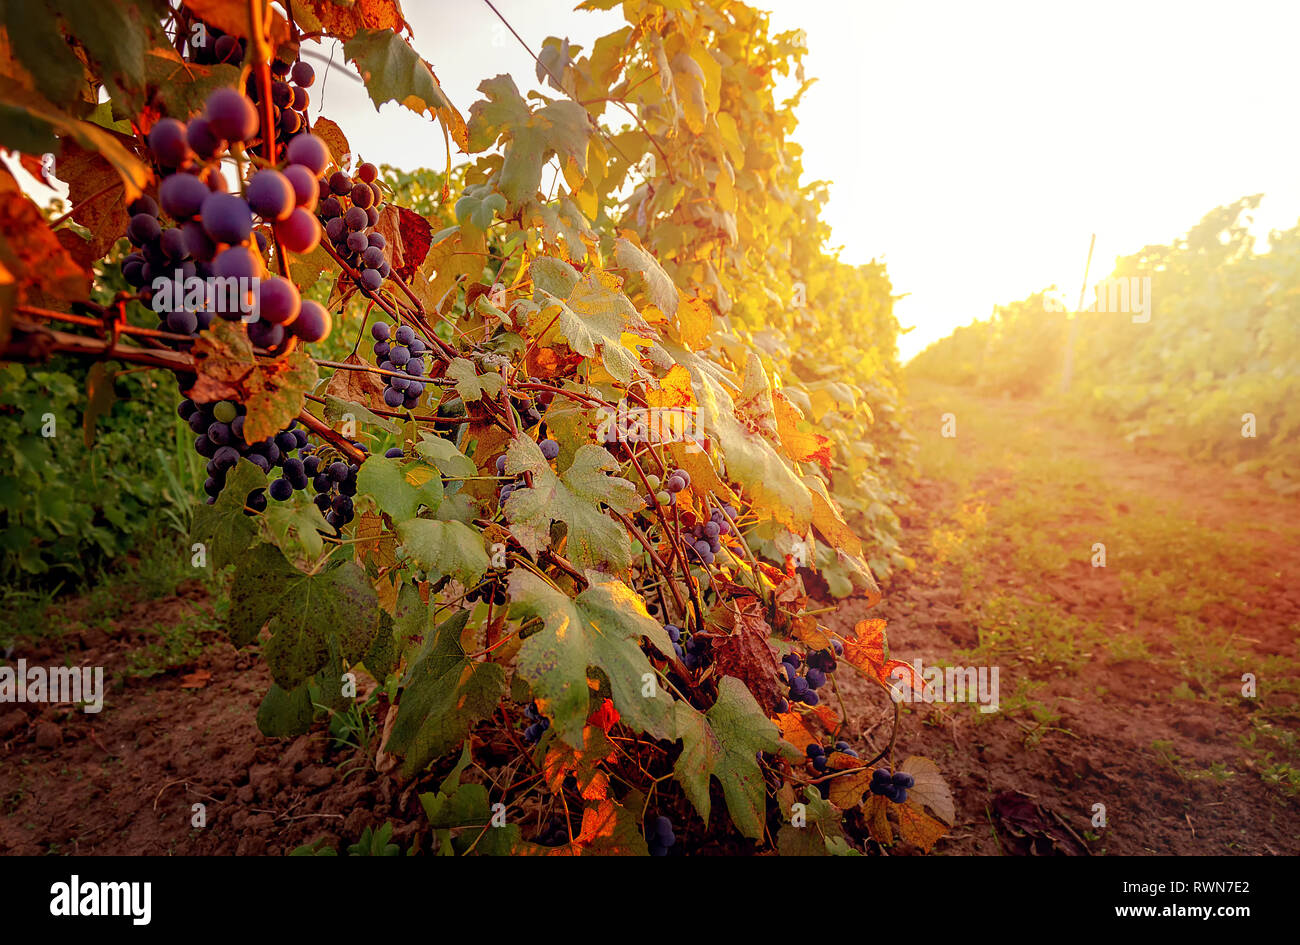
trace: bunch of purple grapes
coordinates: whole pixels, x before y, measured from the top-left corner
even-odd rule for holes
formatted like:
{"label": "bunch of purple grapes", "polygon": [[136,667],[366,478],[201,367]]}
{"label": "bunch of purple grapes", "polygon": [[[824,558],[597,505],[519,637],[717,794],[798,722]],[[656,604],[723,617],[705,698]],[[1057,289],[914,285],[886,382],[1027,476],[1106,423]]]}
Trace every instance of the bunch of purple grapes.
{"label": "bunch of purple grapes", "polygon": [[[396,409],[404,407],[410,409],[417,406],[425,389],[425,377],[426,367],[424,358],[429,352],[425,342],[416,336],[412,328],[403,324],[395,329],[385,322],[377,322],[372,325],[371,332],[374,342],[373,351],[376,362],[382,370],[395,372],[384,376],[386,386],[383,396],[384,402],[390,407]],[[380,234],[370,234],[382,240]]]}
{"label": "bunch of purple grapes", "polygon": [[550,720],[536,709],[536,704],[530,701],[525,709],[525,716],[529,719],[530,723],[524,731],[524,740],[530,745],[536,743],[550,726]]}
{"label": "bunch of purple grapes", "polygon": [[[519,416],[522,427],[528,429],[540,423],[546,410],[553,401],[554,394],[550,391],[538,391],[535,396],[524,392],[512,393],[511,400],[514,407]],[[509,361],[502,356],[489,355],[483,358],[483,366],[493,369],[501,369],[509,366]],[[530,383],[538,383],[538,379],[529,377]],[[548,461],[554,460],[554,456],[547,456]],[[555,454],[558,455],[558,443]],[[500,357],[500,361],[494,360]],[[545,446],[542,452],[546,452]]]}
{"label": "bunch of purple grapes", "polygon": [[[275,59],[269,64],[273,78],[271,86],[272,113],[277,130],[277,138],[282,144],[308,127],[306,112],[311,100],[307,89],[314,84],[315,70],[309,63],[301,60],[291,62]],[[238,37],[229,35],[199,19],[196,24],[201,23],[202,29],[192,28],[186,39],[185,55],[191,61],[204,66],[221,63],[236,65],[243,63],[247,45]],[[260,85],[255,74],[249,74],[244,90],[254,102],[260,102]]]}
{"label": "bunch of purple grapes", "polygon": [[733,521],[738,511],[731,505],[725,505],[720,509],[713,509],[709,521],[696,523],[689,531],[688,550],[706,565],[711,565],[720,551],[722,537],[730,534],[732,529],[729,519]]}
{"label": "bunch of purple grapes", "polygon": [[196,19],[186,38],[185,55],[189,61],[202,65],[212,65],[221,63],[237,65],[244,61],[245,47],[242,40],[202,21]]}
{"label": "bunch of purple grapes", "polygon": [[[357,477],[359,465],[328,453],[323,446],[319,451],[309,448],[303,462],[305,477],[310,477],[312,486],[316,493],[314,501],[329,525],[337,530],[352,521],[355,516],[354,500],[357,490]],[[352,444],[366,454],[366,446],[353,440]]]}
{"label": "bunch of purple grapes", "polygon": [[870,792],[876,795],[883,796],[894,803],[901,804],[905,802],[907,797],[907,790],[913,788],[915,781],[912,775],[899,771],[891,772],[885,768],[878,768],[873,771],[870,786]]}
{"label": "bunch of purple grapes", "polygon": [[[549,463],[555,461],[560,452],[560,444],[556,440],[546,437],[537,442],[544,459]],[[503,506],[507,498],[516,490],[525,485],[525,480],[523,476],[518,476],[512,481],[502,485],[499,490],[499,503]],[[496,460],[496,471],[498,476],[505,476],[506,454],[500,454]]]}
{"label": "bunch of purple grapes", "polygon": [[711,657],[711,646],[704,638],[693,635],[674,625],[666,624],[662,626],[670,639],[678,658],[688,669],[693,671],[705,665]]}
{"label": "bunch of purple grapes", "polygon": [[[281,501],[290,497],[295,488],[307,488],[303,460],[291,455],[296,452],[309,452],[307,432],[294,421],[289,427],[270,438],[250,443],[244,437],[246,406],[230,401],[202,404],[185,397],[178,406],[178,414],[197,435],[194,444],[195,452],[207,459],[207,478],[203,485],[208,504],[212,504],[225,486],[227,473],[244,457],[268,474],[276,467],[282,470],[281,476],[270,483],[269,496]],[[264,511],[267,505],[265,492],[259,488],[249,495],[245,505],[256,511]]]}
{"label": "bunch of purple grapes", "polygon": [[[783,672],[790,688],[788,700],[812,706],[819,704],[820,698],[817,691],[826,684],[828,674],[835,671],[837,664],[836,656],[842,653],[842,644],[837,640],[832,640],[832,648],[819,650],[807,655],[806,660],[802,659],[797,653],[791,652],[782,657]],[[788,711],[788,705],[779,705],[777,711]],[[800,670],[806,662],[806,669]]]}
{"label": "bunch of purple grapes", "polygon": [[[319,242],[319,226],[312,212],[318,196],[317,175],[324,170],[329,154],[322,140],[302,134],[291,142],[284,172],[265,167],[251,176],[242,195],[226,193],[219,160],[231,143],[251,141],[258,132],[258,118],[252,103],[237,91],[223,88],[210,95],[204,114],[186,124],[172,118],[160,119],[148,133],[149,147],[163,177],[156,202],[145,196],[134,202],[127,236],[139,249],[123,261],[124,278],[151,299],[159,278],[199,276],[207,285],[201,306],[171,305],[162,320],[166,330],[189,336],[209,325],[214,314],[231,321],[249,318],[249,339],[258,347],[274,348],[284,340],[286,329],[306,342],[318,342],[327,336],[332,325],[328,311],[318,303],[303,299],[292,281],[267,273],[265,256],[270,242],[262,230],[254,231],[254,214],[272,229],[284,247],[295,252],[308,252]],[[165,214],[175,225],[165,228],[159,214]]]}
{"label": "bunch of purple grapes", "polygon": [[[671,506],[676,504],[676,495],[690,485],[691,480],[689,474],[683,469],[678,468],[668,473],[662,481],[658,475],[648,473],[646,480],[658,503],[663,506]],[[653,508],[654,503],[648,495],[645,499],[647,507]]]}
{"label": "bunch of purple grapes", "polygon": [[[307,111],[311,98],[307,90],[314,82],[315,70],[309,63],[300,60],[290,63],[277,59],[271,62],[270,67],[272,74],[271,90],[272,114],[277,131],[277,140],[282,146],[308,128]],[[250,75],[247,81],[246,90],[250,97],[260,104],[260,86],[255,75]]]}
{"label": "bunch of purple grapes", "polygon": [[319,203],[319,215],[324,224],[326,236],[340,256],[359,271],[358,286],[370,293],[376,292],[391,272],[391,266],[384,252],[386,241],[383,235],[372,230],[379,220],[383,194],[377,182],[378,168],[369,162],[358,165],[355,178],[339,169],[321,182],[321,190],[328,190],[328,195]]}

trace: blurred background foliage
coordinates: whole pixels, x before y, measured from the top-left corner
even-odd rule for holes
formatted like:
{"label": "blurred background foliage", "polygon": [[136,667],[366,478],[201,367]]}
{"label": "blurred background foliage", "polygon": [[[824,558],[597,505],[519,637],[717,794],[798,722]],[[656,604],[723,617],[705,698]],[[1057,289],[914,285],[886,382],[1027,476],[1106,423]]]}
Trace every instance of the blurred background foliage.
{"label": "blurred background foliage", "polygon": [[[1300,226],[1270,233],[1267,248],[1261,251],[1248,231],[1249,212],[1259,205],[1258,195],[1212,210],[1183,237],[1119,259],[1109,279],[1149,279],[1150,321],[1135,321],[1131,311],[1085,311],[1078,316],[1070,391],[1060,392],[1070,316],[1053,308],[1048,290],[998,308],[991,319],[975,321],[929,347],[908,364],[907,375],[1014,398],[1049,397],[1068,409],[1118,429],[1128,442],[1225,464],[1240,472],[1262,472],[1276,489],[1285,493],[1299,490],[1300,432]],[[1242,436],[1246,413],[1255,416],[1256,437]]]}

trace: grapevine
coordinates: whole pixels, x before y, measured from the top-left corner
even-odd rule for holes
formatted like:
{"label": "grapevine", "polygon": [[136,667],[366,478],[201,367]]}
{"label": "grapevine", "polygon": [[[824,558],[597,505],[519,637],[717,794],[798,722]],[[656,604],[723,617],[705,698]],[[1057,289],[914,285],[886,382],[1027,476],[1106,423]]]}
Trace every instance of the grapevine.
{"label": "grapevine", "polygon": [[[906,452],[889,411],[896,396],[890,285],[880,266],[848,267],[823,250],[822,190],[802,187],[774,76],[799,65],[800,41],[770,34],[765,17],[731,0],[691,0],[678,12],[627,12],[631,38],[587,59],[548,39],[537,65],[556,93],[526,101],[508,75],[485,80],[467,118],[449,101],[393,3],[343,9],[321,0],[275,8],[256,0],[243,13],[205,22],[207,4],[174,3],[141,33],[169,69],[167,83],[128,84],[94,57],[91,83],[117,89],[130,133],[71,118],[48,129],[62,143],[73,127],[102,146],[92,167],[100,190],[121,189],[120,227],[94,259],[128,286],[104,304],[87,301],[93,278],[46,225],[0,252],[19,289],[0,326],[6,360],[34,363],[56,351],[172,372],[181,396],[177,410],[207,468],[191,537],[228,576],[232,604],[223,629],[236,646],[258,648],[274,680],[257,716],[264,733],[282,738],[309,730],[327,715],[377,705],[339,687],[360,677],[386,708],[370,765],[417,786],[435,844],[456,853],[690,853],[722,834],[754,850],[786,846],[805,809],[863,809],[870,830],[851,837],[824,821],[815,852],[861,852],[903,841],[929,850],[951,824],[951,798],[932,764],[871,745],[854,746],[828,695],[846,666],[867,676],[887,706],[890,661],[881,620],[834,631],[813,597],[880,600],[876,579],[906,564],[888,508]],[[466,159],[448,174],[431,212],[403,206],[398,175],[354,156],[340,125],[309,111],[317,70],[301,56],[308,43],[337,41],[377,106],[391,99],[429,118]],[[495,801],[554,813],[541,830],[491,813]],[[480,777],[491,767],[535,774],[520,796]],[[56,230],[84,243],[88,217],[90,196]],[[559,168],[552,194],[541,180],[550,161]],[[22,149],[1,122],[0,142]]]}

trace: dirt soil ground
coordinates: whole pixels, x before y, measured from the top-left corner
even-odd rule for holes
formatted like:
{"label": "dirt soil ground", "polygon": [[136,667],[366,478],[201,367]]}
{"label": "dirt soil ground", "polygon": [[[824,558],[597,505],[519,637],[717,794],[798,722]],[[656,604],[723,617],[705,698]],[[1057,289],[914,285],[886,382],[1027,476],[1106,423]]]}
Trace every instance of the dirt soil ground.
{"label": "dirt soil ground", "polygon": [[[1012,661],[1000,667],[1003,700],[1027,679],[1041,714],[1013,707],[986,716],[967,705],[913,706],[904,711],[897,740],[901,756],[920,753],[937,761],[952,787],[959,817],[936,854],[1300,854],[1300,803],[1261,767],[1300,763],[1277,746],[1296,740],[1295,686],[1274,696],[1274,705],[1210,692],[1177,699],[1170,696],[1182,680],[1159,625],[1133,620],[1115,572],[1075,560],[1061,573],[1035,575],[1016,568],[1013,548],[993,542],[983,564],[982,598],[1034,590],[1062,615],[1085,615],[1114,637],[1138,633],[1157,659],[1123,659],[1100,647],[1065,670],[1051,661]],[[254,714],[270,680],[260,663],[215,637],[192,662],[110,694],[110,709],[92,716],[65,706],[0,706],[0,854],[281,854],[323,836],[332,844],[354,842],[365,827],[393,821],[400,846],[428,844],[415,784],[402,787],[367,764],[347,766],[322,732],[281,743],[258,733]],[[1166,458],[1137,455],[1104,439],[1071,435],[1068,448],[1124,487],[1156,498],[1176,516],[1194,514],[1205,527],[1252,520],[1272,550],[1272,566],[1252,576],[1260,593],[1250,609],[1219,615],[1239,624],[1236,638],[1250,659],[1284,658],[1293,671],[1300,620],[1300,546],[1277,540],[1271,522],[1295,522],[1296,503],[1256,491],[1226,498],[1222,472]],[[923,467],[904,517],[904,544],[918,564],[890,581],[884,603],[869,611],[851,602],[830,624],[843,633],[864,616],[887,617],[894,658],[953,661],[982,643],[971,594],[958,564],[935,552],[935,533],[951,524],[970,486],[936,478]],[[176,621],[214,606],[204,589],[193,581],[164,599],[127,603],[110,630],[85,631],[14,655],[32,662],[101,665],[113,677],[141,644],[141,627]],[[836,675],[849,714],[848,734],[873,748],[888,742],[894,709],[878,688],[842,671]],[[1019,493],[1015,470],[987,468],[977,482],[984,501],[995,503]],[[1252,715],[1267,711],[1281,721],[1273,754],[1251,746]],[[1019,404],[985,404],[995,423],[1022,424],[1035,408]],[[80,601],[70,600],[51,612],[50,621],[74,620]],[[1105,806],[1106,826],[1092,824],[1096,803]],[[191,825],[199,803],[207,821],[202,830]]]}

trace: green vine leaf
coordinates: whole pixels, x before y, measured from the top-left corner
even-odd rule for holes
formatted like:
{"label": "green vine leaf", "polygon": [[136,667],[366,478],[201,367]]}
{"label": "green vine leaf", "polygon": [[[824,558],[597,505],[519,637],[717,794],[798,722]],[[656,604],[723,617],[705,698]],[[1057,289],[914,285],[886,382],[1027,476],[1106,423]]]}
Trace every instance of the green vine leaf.
{"label": "green vine leaf", "polygon": [[435,512],[442,501],[444,491],[441,479],[433,468],[422,463],[413,463],[404,457],[370,457],[361,467],[357,475],[358,492],[371,497],[377,506],[395,522],[402,522],[415,517],[423,506]]}
{"label": "green vine leaf", "polygon": [[441,121],[446,131],[462,150],[468,150],[468,134],[464,119],[448,99],[431,67],[393,30],[362,29],[344,43],[344,55],[356,64],[366,85],[367,92],[377,109],[386,102],[392,100],[417,113],[426,113]]}
{"label": "green vine leaf", "polygon": [[822,797],[816,788],[809,786],[804,789],[805,800],[800,827],[788,822],[779,829],[777,840],[778,851],[783,856],[793,856],[862,855],[850,846],[842,833],[842,813]]}
{"label": "green vine leaf", "polygon": [[565,743],[581,751],[592,689],[588,683],[604,677],[623,724],[657,738],[673,737],[672,699],[657,683],[657,676],[639,645],[644,638],[666,656],[673,652],[671,641],[659,623],[649,617],[640,598],[623,583],[589,571],[590,586],[573,600],[531,571],[516,568],[508,578],[513,617],[541,617],[544,627],[524,640],[517,658],[518,673],[528,681],[542,711],[552,719],[552,728]]}
{"label": "green vine leaf", "polygon": [[758,752],[781,753],[795,760],[799,753],[781,738],[776,725],[769,720],[742,682],[734,677],[724,676],[719,680],[717,700],[707,712],[701,713],[685,702],[675,702],[676,731],[683,744],[683,751],[674,765],[674,775],[702,818],[708,822],[711,806],[709,787],[711,777],[716,777],[720,783],[731,819],[742,835],[757,840],[763,836],[765,784],[756,756]]}
{"label": "green vine leaf", "polygon": [[618,571],[631,565],[631,546],[627,531],[599,507],[602,503],[625,514],[641,508],[644,504],[631,481],[606,474],[619,470],[618,462],[603,448],[589,444],[580,447],[564,476],[557,476],[535,442],[524,437],[515,437],[506,452],[506,473],[515,476],[532,473],[532,488],[522,487],[511,493],[505,504],[506,515],[519,542],[534,555],[548,544],[552,520],[562,522],[568,527],[567,552],[578,567],[610,566]]}
{"label": "green vine leaf", "polygon": [[254,520],[245,513],[245,503],[250,492],[267,487],[267,478],[261,469],[246,459],[241,459],[228,475],[226,483],[214,504],[199,503],[194,511],[190,534],[192,541],[203,544],[212,567],[216,571],[240,561],[257,534],[257,526]]}
{"label": "green vine leaf", "polygon": [[477,89],[488,97],[471,106],[469,124],[469,151],[474,152],[489,149],[500,137],[506,140],[505,155],[499,173],[498,188],[511,207],[518,208],[534,198],[540,187],[543,169],[552,154],[558,154],[562,161],[569,161],[579,179],[586,173],[589,140],[593,132],[585,109],[576,102],[565,100],[553,102],[533,112],[521,95],[513,79],[508,75],[499,75],[481,83]]}
{"label": "green vine leaf", "polygon": [[460,451],[451,440],[429,433],[423,433],[415,448],[418,453],[437,468],[444,477],[453,478],[473,477],[479,474],[475,463]]}
{"label": "green vine leaf", "polygon": [[333,642],[344,661],[350,664],[364,659],[379,628],[379,606],[372,584],[362,568],[353,561],[327,566],[316,574],[305,574],[293,566],[276,546],[263,543],[242,557],[231,591],[231,605],[225,628],[237,647],[254,642],[264,626],[269,625],[272,634],[263,651],[275,682],[286,690],[294,688],[327,664]]}
{"label": "green vine leaf", "polygon": [[549,284],[562,287],[564,280],[554,278],[554,269],[547,271],[548,278],[540,284],[535,280],[534,300],[542,307],[540,318],[544,325],[558,315],[558,331],[574,351],[586,357],[599,356],[609,374],[624,384],[644,374],[638,354],[624,345],[622,336],[628,332],[646,338],[648,347],[658,347],[654,332],[623,293],[619,279],[612,274],[595,270],[585,271],[564,295],[556,295],[542,286]]}
{"label": "green vine leaf", "polygon": [[482,374],[478,373],[473,362],[464,358],[455,358],[447,368],[446,376],[456,382],[455,388],[465,402],[478,401],[485,393],[490,397],[495,397],[504,386],[504,378],[498,373],[489,371]]}
{"label": "green vine leaf", "polygon": [[484,545],[482,534],[461,521],[447,521],[413,518],[397,524],[397,534],[407,552],[416,565],[433,574],[453,576],[467,588],[476,585],[490,567],[491,562]]}
{"label": "green vine leaf", "polygon": [[439,626],[407,673],[395,720],[386,749],[404,757],[403,774],[412,776],[465,740],[471,726],[492,714],[506,689],[505,672],[497,663],[471,661],[460,646],[460,637],[470,613],[464,609]]}

